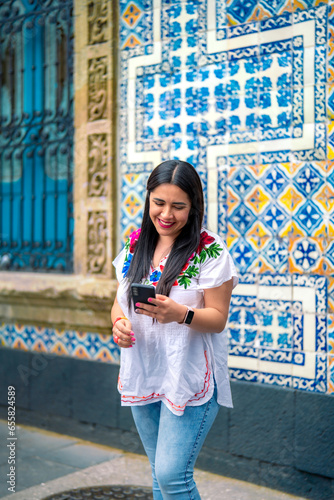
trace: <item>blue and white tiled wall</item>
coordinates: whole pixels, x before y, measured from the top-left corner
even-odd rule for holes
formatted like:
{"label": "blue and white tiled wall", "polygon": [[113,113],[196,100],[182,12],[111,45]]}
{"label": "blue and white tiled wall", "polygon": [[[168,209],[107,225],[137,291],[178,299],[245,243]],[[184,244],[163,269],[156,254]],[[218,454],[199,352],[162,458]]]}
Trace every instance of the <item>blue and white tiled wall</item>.
{"label": "blue and white tiled wall", "polygon": [[187,160],[194,164],[202,178],[207,205],[206,224],[224,237],[237,265],[242,280],[233,297],[228,331],[230,346],[230,371],[233,379],[252,381],[326,393],[334,393],[334,74],[334,2],[318,0],[280,0],[275,2],[263,0],[184,0],[120,0],[120,109],[119,156],[121,191],[120,224],[122,240],[140,224],[147,177],[154,166],[165,159],[176,158]]}

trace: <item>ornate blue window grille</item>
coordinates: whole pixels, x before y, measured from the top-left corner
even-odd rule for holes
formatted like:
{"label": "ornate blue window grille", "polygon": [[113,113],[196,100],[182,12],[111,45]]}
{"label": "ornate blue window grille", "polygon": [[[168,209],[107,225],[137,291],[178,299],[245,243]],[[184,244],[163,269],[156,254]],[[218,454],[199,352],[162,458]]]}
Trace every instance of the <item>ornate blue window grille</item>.
{"label": "ornate blue window grille", "polygon": [[73,170],[73,25],[72,0],[4,0],[0,6],[0,269],[18,271],[71,272],[73,267],[73,204],[72,200]]}

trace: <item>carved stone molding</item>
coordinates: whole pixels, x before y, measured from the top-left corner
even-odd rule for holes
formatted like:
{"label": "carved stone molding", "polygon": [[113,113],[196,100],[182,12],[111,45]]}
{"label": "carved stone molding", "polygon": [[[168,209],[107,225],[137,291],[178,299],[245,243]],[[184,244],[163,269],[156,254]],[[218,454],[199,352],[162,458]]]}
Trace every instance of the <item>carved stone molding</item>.
{"label": "carved stone molding", "polygon": [[75,144],[76,159],[74,184],[75,192],[75,235],[74,239],[75,273],[93,276],[98,280],[111,279],[114,275],[112,263],[114,247],[112,236],[114,200],[112,198],[114,177],[112,160],[115,156],[112,151],[115,147],[113,113],[114,89],[114,50],[113,37],[117,33],[112,23],[114,15],[115,3],[107,0],[76,0],[77,25],[76,38],[76,79],[75,105],[76,113]]}
{"label": "carved stone molding", "polygon": [[110,279],[92,276],[74,275],[57,275],[41,273],[22,273],[0,272],[0,323],[14,323],[43,326],[62,329],[73,329],[79,331],[91,331],[110,334],[111,330],[110,315],[110,308],[116,292],[116,282]]}
{"label": "carved stone molding", "polygon": [[106,196],[108,192],[107,185],[107,171],[108,151],[107,134],[93,134],[88,136],[88,196],[91,197],[98,196],[96,197]]}
{"label": "carved stone molding", "polygon": [[99,211],[90,211],[88,214],[88,241],[87,245],[88,249],[87,262],[87,270],[88,274],[104,274],[107,261],[107,221],[108,219],[107,212]]}
{"label": "carved stone molding", "polygon": [[104,56],[88,60],[88,121],[94,121],[108,118],[107,117],[107,112],[108,92],[107,79],[108,73],[107,56]]}
{"label": "carved stone molding", "polygon": [[106,0],[95,0],[88,2],[88,44],[93,44],[105,42],[108,38],[107,32],[108,20],[108,4]]}

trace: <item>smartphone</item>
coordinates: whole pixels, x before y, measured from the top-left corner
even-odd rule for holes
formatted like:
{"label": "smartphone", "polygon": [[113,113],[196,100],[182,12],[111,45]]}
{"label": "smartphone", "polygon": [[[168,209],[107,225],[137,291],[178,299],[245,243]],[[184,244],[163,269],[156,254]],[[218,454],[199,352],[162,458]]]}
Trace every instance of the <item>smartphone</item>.
{"label": "smartphone", "polygon": [[134,306],[136,308],[135,304],[138,302],[153,305],[148,302],[148,298],[155,298],[155,287],[151,285],[146,285],[135,283],[131,284],[131,289]]}

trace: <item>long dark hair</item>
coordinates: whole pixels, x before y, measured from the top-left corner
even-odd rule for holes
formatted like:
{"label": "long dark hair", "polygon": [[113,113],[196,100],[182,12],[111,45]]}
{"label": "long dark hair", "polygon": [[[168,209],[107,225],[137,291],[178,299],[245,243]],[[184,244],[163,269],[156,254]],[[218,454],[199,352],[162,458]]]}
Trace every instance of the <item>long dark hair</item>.
{"label": "long dark hair", "polygon": [[191,203],[191,207],[186,225],[182,229],[175,241],[157,286],[156,292],[168,296],[173,285],[190,256],[197,250],[200,240],[200,233],[204,212],[203,190],[200,178],[194,167],[189,163],[178,160],[170,160],[162,163],[153,170],[147,182],[147,192],[140,234],[127,275],[129,281],[128,302],[131,307],[131,294],[130,285],[140,281],[149,274],[152,260],[159,236],[149,215],[149,200],[151,192],[162,184],[169,184],[176,185],[187,194]]}

